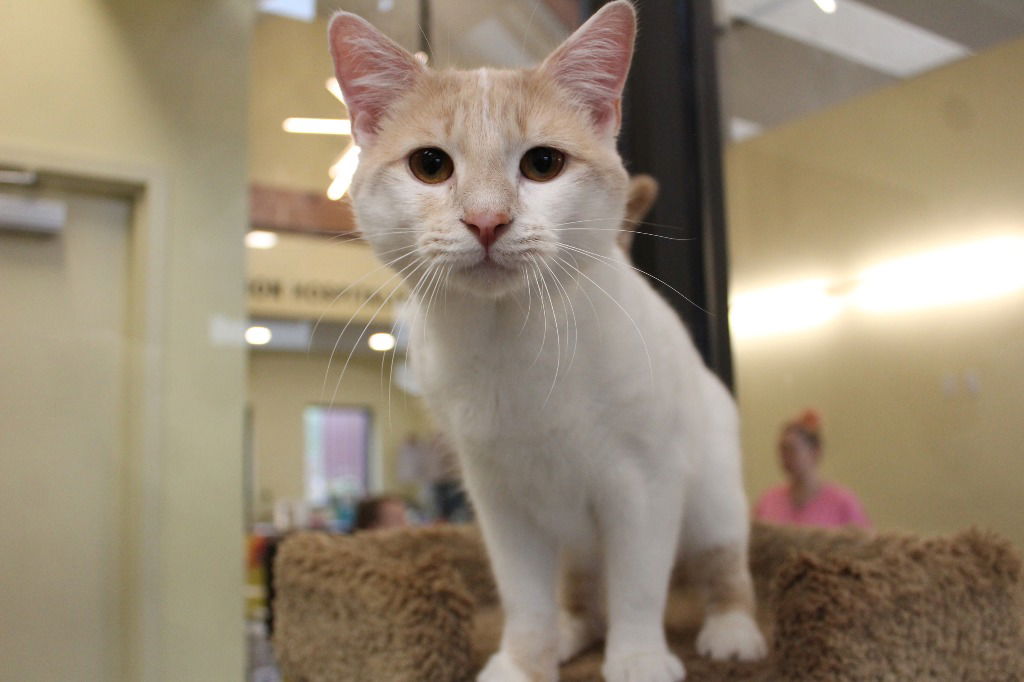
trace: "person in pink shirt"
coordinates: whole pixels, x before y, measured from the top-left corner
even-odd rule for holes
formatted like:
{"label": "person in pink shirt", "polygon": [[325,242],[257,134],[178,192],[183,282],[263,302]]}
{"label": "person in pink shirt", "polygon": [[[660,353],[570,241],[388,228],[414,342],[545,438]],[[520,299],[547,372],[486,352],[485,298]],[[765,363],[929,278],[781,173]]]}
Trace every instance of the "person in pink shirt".
{"label": "person in pink shirt", "polygon": [[819,414],[812,410],[806,410],[797,418],[784,425],[779,442],[780,462],[789,482],[770,489],[761,496],[754,509],[754,519],[771,523],[823,527],[838,527],[852,525],[868,529],[871,525],[859,501],[853,492],[837,484],[823,480],[819,471],[822,449]]}

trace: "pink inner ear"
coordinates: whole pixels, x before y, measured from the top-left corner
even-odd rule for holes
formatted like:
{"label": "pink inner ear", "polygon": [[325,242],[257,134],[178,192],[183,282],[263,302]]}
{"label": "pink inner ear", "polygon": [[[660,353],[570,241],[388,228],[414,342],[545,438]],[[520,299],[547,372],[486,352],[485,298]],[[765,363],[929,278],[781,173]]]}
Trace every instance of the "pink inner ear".
{"label": "pink inner ear", "polygon": [[353,123],[352,127],[357,143],[363,144],[376,134],[380,120],[391,105],[411,88],[423,68],[410,54],[360,17],[346,12],[338,12],[332,20],[329,29],[329,41],[337,78]]}
{"label": "pink inner ear", "polygon": [[595,124],[602,130],[617,131],[619,119],[619,102],[631,61],[635,34],[635,13],[629,2],[616,2],[605,6],[560,46],[545,62],[541,68],[562,86],[571,92],[578,101],[591,112]]}

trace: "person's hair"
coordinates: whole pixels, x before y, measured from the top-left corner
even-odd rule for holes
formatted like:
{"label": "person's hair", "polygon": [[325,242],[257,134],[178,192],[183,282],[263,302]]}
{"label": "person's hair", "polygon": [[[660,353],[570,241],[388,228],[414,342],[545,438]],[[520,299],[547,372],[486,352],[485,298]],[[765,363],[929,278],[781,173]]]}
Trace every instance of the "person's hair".
{"label": "person's hair", "polygon": [[821,426],[821,416],[816,410],[810,409],[806,409],[795,418],[785,423],[783,429],[783,433],[792,431],[798,434],[814,449],[820,450],[822,445]]}
{"label": "person's hair", "polygon": [[366,498],[358,502],[356,509],[354,529],[359,530],[370,529],[376,527],[380,519],[381,510],[384,505],[390,502],[396,502],[405,506],[405,501],[400,496],[391,494],[384,494]]}

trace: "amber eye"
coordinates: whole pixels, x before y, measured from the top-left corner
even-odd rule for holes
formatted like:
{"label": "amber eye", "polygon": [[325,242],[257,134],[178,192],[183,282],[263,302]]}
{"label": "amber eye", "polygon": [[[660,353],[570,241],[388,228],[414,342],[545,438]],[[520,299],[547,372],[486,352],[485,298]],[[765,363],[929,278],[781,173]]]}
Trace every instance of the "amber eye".
{"label": "amber eye", "polygon": [[548,147],[535,147],[526,152],[520,162],[520,170],[525,177],[531,180],[539,182],[546,182],[557,176],[563,168],[565,163],[565,155],[556,149]]}
{"label": "amber eye", "polygon": [[432,184],[437,184],[445,181],[453,174],[454,166],[452,159],[447,153],[438,148],[423,148],[415,151],[409,156],[409,168],[415,177],[425,183]]}

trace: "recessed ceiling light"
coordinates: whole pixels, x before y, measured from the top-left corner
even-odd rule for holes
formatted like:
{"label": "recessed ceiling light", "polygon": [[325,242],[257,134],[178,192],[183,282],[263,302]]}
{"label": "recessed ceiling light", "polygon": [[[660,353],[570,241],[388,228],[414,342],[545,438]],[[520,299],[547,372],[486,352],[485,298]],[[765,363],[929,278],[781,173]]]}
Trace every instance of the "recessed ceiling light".
{"label": "recessed ceiling light", "polygon": [[814,0],[815,4],[826,14],[832,14],[836,12],[837,7],[836,0]]}
{"label": "recessed ceiling light", "polygon": [[248,248],[259,249],[269,249],[274,247],[278,242],[278,235],[274,232],[259,230],[252,230],[247,233],[245,237],[245,244]]}
{"label": "recessed ceiling light", "polygon": [[266,345],[271,341],[272,335],[271,331],[269,328],[262,326],[252,326],[247,328],[244,336],[247,343],[251,345]]}
{"label": "recessed ceiling light", "polygon": [[383,332],[371,334],[368,340],[368,344],[371,349],[376,351],[383,352],[391,350],[396,346],[396,340],[393,334]]}

